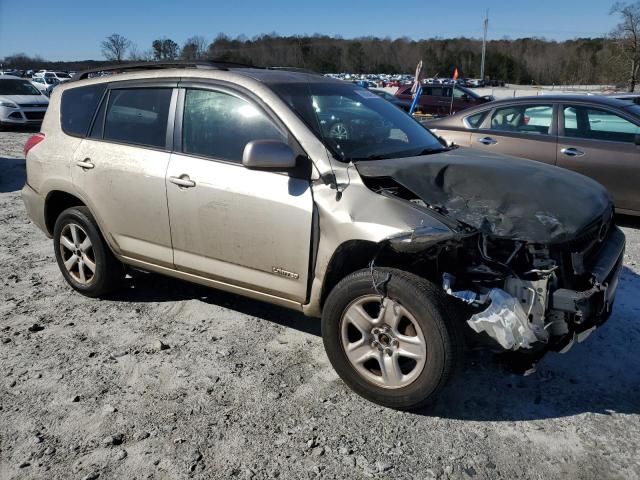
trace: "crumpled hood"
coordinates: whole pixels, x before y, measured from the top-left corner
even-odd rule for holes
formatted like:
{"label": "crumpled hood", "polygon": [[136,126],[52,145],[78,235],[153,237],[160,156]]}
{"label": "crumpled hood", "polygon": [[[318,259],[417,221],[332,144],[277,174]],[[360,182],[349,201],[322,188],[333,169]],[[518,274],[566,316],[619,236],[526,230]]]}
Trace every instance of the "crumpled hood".
{"label": "crumpled hood", "polygon": [[606,189],[592,179],[564,169],[534,161],[484,153],[466,149],[458,149],[426,156],[356,162],[356,168],[362,177],[390,177],[429,205],[445,209],[448,216],[470,225],[483,232],[496,237],[517,239],[529,242],[547,244],[562,242],[573,238],[597,218],[611,208],[611,199]]}

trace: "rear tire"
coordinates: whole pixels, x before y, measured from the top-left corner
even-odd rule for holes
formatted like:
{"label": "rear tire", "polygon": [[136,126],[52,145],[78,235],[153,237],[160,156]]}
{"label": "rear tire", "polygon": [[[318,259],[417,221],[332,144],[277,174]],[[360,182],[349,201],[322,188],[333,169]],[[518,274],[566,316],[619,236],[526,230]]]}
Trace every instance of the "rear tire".
{"label": "rear tire", "polygon": [[377,268],[375,272],[376,281],[388,280],[380,290],[385,293],[384,304],[380,304],[381,297],[373,286],[371,272],[367,269],[358,271],[344,278],[331,292],[324,305],[322,319],[322,336],[327,355],[337,373],[347,385],[364,398],[387,407],[404,410],[416,410],[432,401],[462,364],[464,341],[460,327],[455,321],[457,317],[449,313],[449,302],[440,289],[430,282],[415,275],[395,269]]}
{"label": "rear tire", "polygon": [[121,283],[124,276],[124,267],[115,257],[103,238],[95,221],[88,208],[83,206],[69,208],[63,211],[56,220],[53,234],[56,259],[63,276],[68,284],[77,291],[88,297],[100,297],[116,289]]}

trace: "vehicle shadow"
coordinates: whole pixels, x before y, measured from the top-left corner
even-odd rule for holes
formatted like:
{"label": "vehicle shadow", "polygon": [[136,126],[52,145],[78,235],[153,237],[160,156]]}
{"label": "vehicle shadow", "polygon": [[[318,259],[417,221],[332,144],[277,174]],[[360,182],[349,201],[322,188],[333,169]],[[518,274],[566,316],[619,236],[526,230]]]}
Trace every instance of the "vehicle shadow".
{"label": "vehicle shadow", "polygon": [[[510,373],[488,350],[467,354],[465,371],[441,394],[434,405],[417,412],[422,415],[464,420],[500,421],[536,420],[570,416],[589,412],[607,415],[613,412],[640,414],[640,359],[637,354],[637,346],[640,342],[640,298],[636,295],[640,288],[640,275],[625,267],[622,272],[613,315],[607,323],[596,331],[583,344],[577,344],[565,355],[550,353],[540,363],[536,372],[526,377]],[[134,271],[128,287],[109,297],[113,300],[135,302],[163,302],[195,299],[262,319],[312,335],[321,336],[320,322],[293,311],[258,301],[151,273]]]}
{"label": "vehicle shadow", "polygon": [[15,192],[13,191],[21,190],[25,183],[26,179],[26,167],[24,159],[20,159],[0,157],[0,193]]}
{"label": "vehicle shadow", "polygon": [[456,419],[484,421],[513,421],[565,417],[589,412],[607,415],[613,413],[640,414],[640,358],[637,353],[637,346],[640,341],[640,297],[640,276],[626,267],[622,273],[613,314],[607,323],[597,330],[583,344],[577,344],[566,354],[549,353],[538,365],[537,371],[532,375],[525,377],[506,372],[489,352],[475,353],[468,356],[465,372],[450,385],[432,407],[423,410],[420,414]]}
{"label": "vehicle shadow", "polygon": [[161,302],[180,301],[196,299],[209,304],[233,310],[246,315],[256,317],[315,336],[321,336],[320,323],[318,319],[309,318],[298,312],[234,294],[183,281],[162,275],[132,270],[130,273],[132,278],[128,280],[125,288],[109,296],[110,300],[130,302]]}

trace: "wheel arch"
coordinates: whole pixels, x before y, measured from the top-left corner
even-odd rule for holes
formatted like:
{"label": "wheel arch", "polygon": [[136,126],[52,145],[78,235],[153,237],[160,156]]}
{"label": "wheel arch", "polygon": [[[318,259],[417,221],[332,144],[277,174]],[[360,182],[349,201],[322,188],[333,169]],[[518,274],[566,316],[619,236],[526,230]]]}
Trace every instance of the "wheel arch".
{"label": "wheel arch", "polygon": [[49,234],[53,235],[54,226],[57,219],[62,212],[67,209],[76,206],[83,206],[87,207],[86,203],[77,196],[62,190],[51,190],[46,197],[44,207],[44,213],[45,225]]}

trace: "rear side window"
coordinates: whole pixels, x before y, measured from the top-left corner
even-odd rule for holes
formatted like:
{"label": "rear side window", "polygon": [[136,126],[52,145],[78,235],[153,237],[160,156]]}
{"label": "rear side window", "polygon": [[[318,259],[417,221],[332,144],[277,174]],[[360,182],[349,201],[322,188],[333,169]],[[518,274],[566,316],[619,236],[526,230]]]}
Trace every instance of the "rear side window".
{"label": "rear side window", "polygon": [[234,162],[241,163],[244,149],[247,143],[256,140],[279,140],[287,143],[287,135],[277,128],[263,112],[249,102],[225,93],[212,91],[187,89],[185,100],[183,120],[183,153],[201,155]]}
{"label": "rear side window", "polygon": [[124,143],[160,148],[164,148],[166,144],[168,115],[172,92],[171,88],[137,88],[133,89],[117,89],[111,90],[104,125],[103,139]]}
{"label": "rear side window", "polygon": [[61,102],[61,123],[62,129],[66,134],[74,136],[85,136],[96,109],[106,87],[103,85],[93,85],[89,86],[70,89],[63,92]]}
{"label": "rear side window", "polygon": [[609,111],[579,106],[574,107],[565,107],[564,112],[564,118],[565,136],[569,137],[578,138],[631,143],[635,141],[636,135],[640,134],[640,127],[625,119]]}

